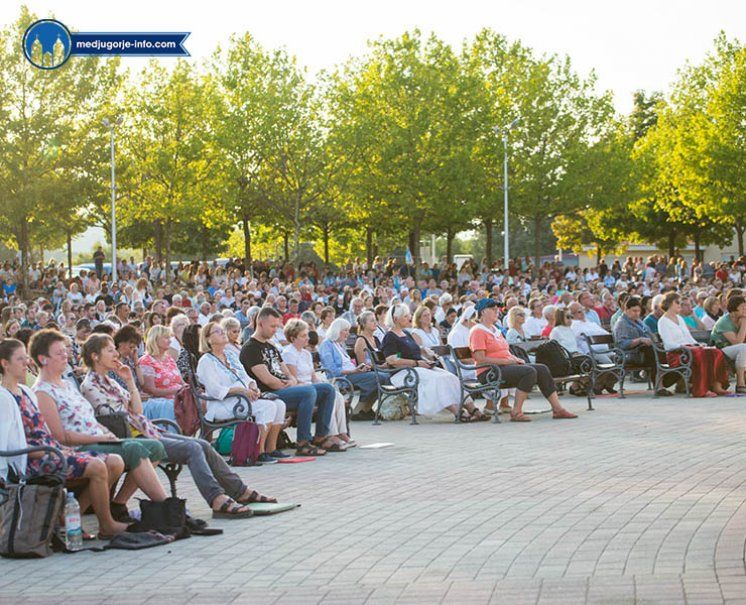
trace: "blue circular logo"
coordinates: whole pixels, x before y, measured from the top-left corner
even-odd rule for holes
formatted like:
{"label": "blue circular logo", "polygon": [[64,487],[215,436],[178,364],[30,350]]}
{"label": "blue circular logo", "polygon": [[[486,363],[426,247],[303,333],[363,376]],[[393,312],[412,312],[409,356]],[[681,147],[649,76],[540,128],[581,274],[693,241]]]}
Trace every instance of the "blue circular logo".
{"label": "blue circular logo", "polygon": [[23,50],[28,61],[38,68],[48,70],[57,68],[63,65],[71,55],[72,44],[70,32],[62,22],[51,19],[42,19],[31,24],[27,29],[23,38]]}

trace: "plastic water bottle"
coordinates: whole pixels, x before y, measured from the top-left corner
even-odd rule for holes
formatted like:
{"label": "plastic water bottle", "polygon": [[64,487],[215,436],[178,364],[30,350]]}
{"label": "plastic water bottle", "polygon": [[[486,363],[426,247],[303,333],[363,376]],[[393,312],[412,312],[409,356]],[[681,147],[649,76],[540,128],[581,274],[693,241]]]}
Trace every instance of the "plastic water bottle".
{"label": "plastic water bottle", "polygon": [[64,510],[65,540],[66,548],[71,551],[78,551],[83,547],[83,543],[81,519],[80,507],[73,493],[68,491]]}

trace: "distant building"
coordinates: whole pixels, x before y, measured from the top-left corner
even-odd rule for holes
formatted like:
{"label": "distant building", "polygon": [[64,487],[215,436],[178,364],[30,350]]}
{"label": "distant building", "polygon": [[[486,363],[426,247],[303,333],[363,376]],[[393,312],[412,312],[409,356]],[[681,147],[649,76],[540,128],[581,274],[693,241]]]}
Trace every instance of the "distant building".
{"label": "distant building", "polygon": [[[626,247],[625,252],[619,255],[610,254],[601,258],[610,266],[616,258],[626,259],[627,256],[637,257],[641,256],[645,258],[654,255],[668,256],[667,249],[658,247],[654,244],[632,244]],[[729,260],[731,256],[738,258],[738,246],[735,234],[731,242],[721,247],[714,245],[705,246],[702,250],[702,256],[705,263]],[[596,266],[595,247],[587,246],[584,249],[585,253],[579,255],[579,268],[583,268]],[[695,248],[692,244],[678,249],[679,255],[685,259],[690,267],[695,255]]]}

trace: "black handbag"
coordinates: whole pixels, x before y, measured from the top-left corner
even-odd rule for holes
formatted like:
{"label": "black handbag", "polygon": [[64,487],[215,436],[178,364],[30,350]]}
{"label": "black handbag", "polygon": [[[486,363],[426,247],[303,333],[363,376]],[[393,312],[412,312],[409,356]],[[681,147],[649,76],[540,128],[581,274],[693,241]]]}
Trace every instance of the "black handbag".
{"label": "black handbag", "polygon": [[130,526],[127,531],[147,531],[154,530],[160,533],[174,536],[177,540],[190,537],[190,531],[187,526],[186,500],[174,497],[170,497],[161,502],[157,502],[149,500],[140,500],[141,520]]}
{"label": "black handbag", "polygon": [[[127,439],[132,437],[129,421],[129,416],[127,412],[123,411],[118,412],[106,404],[98,406],[96,417],[97,422],[104,426],[115,435],[118,439]],[[107,413],[99,413],[105,408],[109,410]]]}

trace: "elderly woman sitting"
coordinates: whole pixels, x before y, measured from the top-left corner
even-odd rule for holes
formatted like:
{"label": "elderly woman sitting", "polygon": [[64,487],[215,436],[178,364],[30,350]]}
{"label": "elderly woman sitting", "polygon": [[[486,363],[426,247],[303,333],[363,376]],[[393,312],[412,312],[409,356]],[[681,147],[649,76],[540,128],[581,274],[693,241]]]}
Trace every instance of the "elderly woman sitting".
{"label": "elderly woman sitting", "polygon": [[727,362],[722,351],[714,347],[706,347],[699,345],[692,336],[685,322],[678,314],[680,307],[680,295],[675,292],[668,292],[661,301],[661,308],[664,312],[658,322],[658,330],[666,351],[669,364],[676,366],[680,364],[681,358],[676,349],[686,348],[693,357],[691,382],[692,386],[692,393],[694,397],[713,397],[727,394],[728,378]]}
{"label": "elderly woman sitting", "polygon": [[[345,344],[350,332],[350,325],[348,321],[342,318],[338,318],[331,323],[327,332],[326,338],[319,346],[319,356],[322,364],[332,377],[338,377],[343,376],[355,386],[360,389],[360,408],[365,411],[370,410],[377,396],[377,379],[375,374],[368,363],[355,364],[346,349]],[[378,378],[384,383],[388,382],[388,375],[380,372]]]}
{"label": "elderly woman sitting", "polygon": [[263,463],[272,463],[287,456],[277,449],[277,438],[285,420],[285,404],[281,399],[269,400],[260,398],[260,392],[255,381],[248,376],[238,357],[226,350],[228,339],[222,327],[216,322],[208,322],[202,329],[200,337],[200,350],[202,354],[197,365],[196,377],[204,387],[207,396],[217,400],[208,402],[206,417],[209,421],[235,419],[234,407],[239,402],[238,398],[230,395],[243,395],[251,401],[251,412],[260,430],[260,455],[258,460]]}
{"label": "elderly woman sitting", "polygon": [[[456,416],[459,412],[459,406],[461,399],[461,388],[459,380],[456,376],[440,368],[436,368],[434,363],[425,360],[422,356],[420,347],[408,330],[411,326],[411,314],[407,305],[397,304],[390,308],[387,315],[387,323],[390,328],[385,337],[382,345],[387,364],[393,368],[414,368],[418,376],[418,413],[425,415],[434,415],[446,408]],[[473,420],[488,420],[469,398],[464,405],[459,420],[466,422]],[[391,377],[391,383],[398,387],[403,385],[405,377],[403,372],[398,372]]]}
{"label": "elderly woman sitting", "polygon": [[[282,358],[291,374],[295,377],[300,385],[307,385],[322,382],[314,370],[312,354],[307,348],[310,330],[308,324],[302,320],[296,319],[290,319],[284,327],[285,335],[290,344],[282,350]],[[343,449],[357,445],[349,436],[344,398],[337,389],[334,408],[330,424],[329,437],[331,444],[329,450]]]}

